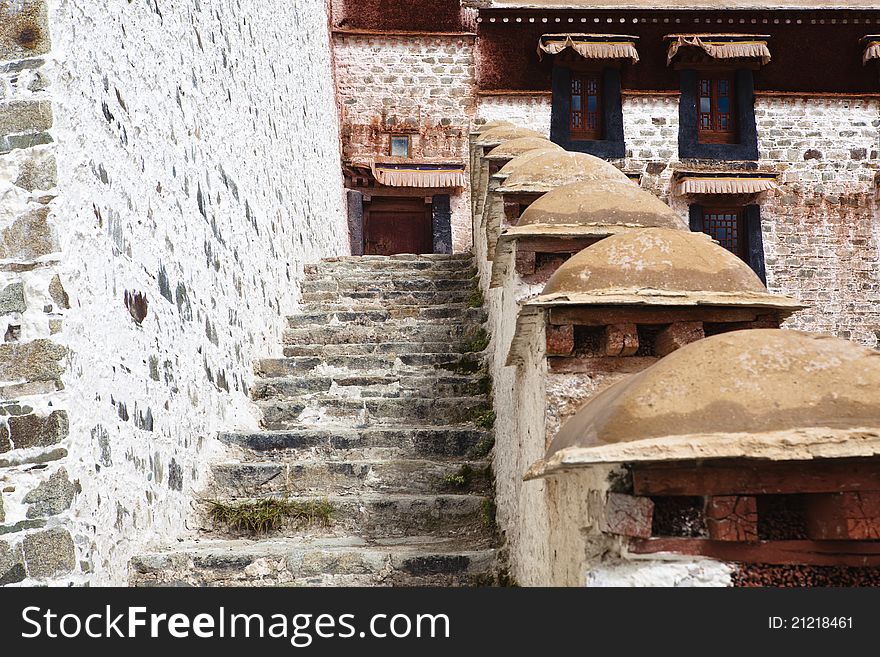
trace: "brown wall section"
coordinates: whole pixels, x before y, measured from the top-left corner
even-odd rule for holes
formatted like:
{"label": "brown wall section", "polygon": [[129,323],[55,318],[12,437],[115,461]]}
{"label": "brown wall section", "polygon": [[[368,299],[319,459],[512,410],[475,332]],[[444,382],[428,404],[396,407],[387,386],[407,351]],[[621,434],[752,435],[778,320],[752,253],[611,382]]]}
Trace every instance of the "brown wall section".
{"label": "brown wall section", "polygon": [[[640,37],[638,44],[641,61],[633,66],[625,66],[623,74],[623,89],[669,90],[678,89],[678,75],[666,62],[666,47],[662,37],[670,33],[726,32],[770,34],[769,46],[774,59],[755,77],[756,90],[860,93],[880,91],[880,78],[875,63],[862,67],[860,37],[880,31],[880,12],[698,12],[542,12],[482,11],[478,34],[478,87],[482,90],[549,90],[552,56],[539,63],[536,52],[539,36],[546,33],[587,32],[632,34]],[[504,16],[511,20],[507,23],[490,23],[489,18],[495,16],[499,22]],[[650,20],[633,24],[633,18]],[[513,22],[517,17],[522,18],[523,24]],[[549,23],[540,22],[549,16]],[[563,20],[555,23],[556,15]]]}
{"label": "brown wall section", "polygon": [[449,32],[465,31],[465,22],[459,0],[336,0],[341,6],[334,12],[337,17],[333,28],[352,29]]}

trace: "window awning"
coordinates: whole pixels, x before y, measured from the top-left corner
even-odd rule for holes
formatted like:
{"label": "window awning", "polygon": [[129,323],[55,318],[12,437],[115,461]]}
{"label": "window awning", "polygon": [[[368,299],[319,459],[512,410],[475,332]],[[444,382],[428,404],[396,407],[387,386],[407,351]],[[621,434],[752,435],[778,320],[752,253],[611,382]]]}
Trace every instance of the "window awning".
{"label": "window awning", "polygon": [[635,43],[638,37],[630,35],[600,34],[572,33],[563,34],[545,34],[540,37],[537,51],[540,60],[545,52],[554,56],[569,47],[582,57],[589,59],[629,59],[634,63],[638,62],[639,58]]}
{"label": "window awning", "polygon": [[861,40],[864,44],[863,61],[863,65],[872,60],[876,60],[880,59],[880,35],[867,35]]}
{"label": "window awning", "polygon": [[760,59],[762,64],[770,63],[771,55],[767,45],[768,35],[738,34],[672,34],[664,37],[669,42],[667,57],[667,64],[671,62],[682,47],[696,47],[701,49],[710,57],[716,59],[747,58]]}
{"label": "window awning", "polygon": [[675,191],[677,195],[697,194],[718,195],[753,194],[779,189],[775,175],[770,173],[715,174],[681,172],[676,175]]}
{"label": "window awning", "polygon": [[465,187],[465,164],[448,163],[404,162],[380,162],[374,160],[371,164],[371,170],[374,177],[379,184],[387,186],[400,187],[434,188]]}

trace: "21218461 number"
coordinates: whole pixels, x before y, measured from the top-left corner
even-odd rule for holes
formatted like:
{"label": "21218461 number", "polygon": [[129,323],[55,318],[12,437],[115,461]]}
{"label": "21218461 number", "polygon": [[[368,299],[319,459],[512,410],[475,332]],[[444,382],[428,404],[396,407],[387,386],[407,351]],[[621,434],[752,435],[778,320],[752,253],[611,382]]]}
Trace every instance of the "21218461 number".
{"label": "21218461 number", "polygon": [[770,616],[768,620],[768,625],[769,629],[790,629],[794,630],[803,629],[807,630],[816,629],[853,629],[853,617],[805,616],[784,618],[777,616]]}

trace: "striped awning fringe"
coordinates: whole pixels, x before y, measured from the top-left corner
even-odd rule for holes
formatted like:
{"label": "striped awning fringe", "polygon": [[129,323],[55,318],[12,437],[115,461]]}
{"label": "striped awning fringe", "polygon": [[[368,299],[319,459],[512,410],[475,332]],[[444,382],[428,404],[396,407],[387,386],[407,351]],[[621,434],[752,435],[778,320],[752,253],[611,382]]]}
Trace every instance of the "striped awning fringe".
{"label": "striped awning fringe", "polygon": [[689,46],[700,48],[710,57],[714,59],[747,58],[759,59],[764,66],[770,62],[771,56],[766,39],[759,35],[740,35],[682,34],[665,37],[671,40],[668,47],[667,63],[671,63],[674,58],[681,48]]}
{"label": "striped awning fringe", "polygon": [[374,177],[379,184],[394,187],[441,188],[458,188],[466,186],[464,165],[415,164],[387,164],[372,162],[371,169]]}
{"label": "striped awning fringe", "polygon": [[770,177],[713,177],[687,176],[678,180],[676,191],[678,195],[697,194],[723,195],[728,194],[753,194],[780,189],[774,178]]}
{"label": "striped awning fringe", "polygon": [[625,35],[572,34],[551,34],[543,35],[539,40],[537,52],[540,60],[544,53],[556,55],[569,47],[582,57],[589,59],[630,59],[632,63],[638,62],[639,58],[635,43],[636,37]]}

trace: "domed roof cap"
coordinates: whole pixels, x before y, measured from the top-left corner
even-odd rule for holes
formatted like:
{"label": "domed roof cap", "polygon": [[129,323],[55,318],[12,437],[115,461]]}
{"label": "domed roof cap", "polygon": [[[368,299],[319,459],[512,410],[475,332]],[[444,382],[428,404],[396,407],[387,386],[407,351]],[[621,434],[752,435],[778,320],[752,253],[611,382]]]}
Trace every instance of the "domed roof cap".
{"label": "domed roof cap", "polygon": [[612,235],[587,247],[568,260],[551,276],[542,293],[532,302],[545,305],[588,304],[691,305],[728,305],[796,309],[800,307],[794,299],[769,293],[759,278],[745,262],[713,241],[706,234],[666,228],[645,228]]}
{"label": "domed roof cap", "polygon": [[511,124],[512,125],[502,125],[480,133],[474,141],[475,145],[484,147],[484,148],[497,146],[511,140],[526,137],[544,138],[544,135],[535,131],[519,127]]}
{"label": "domed roof cap", "polygon": [[563,151],[544,154],[536,157],[518,166],[507,178],[499,191],[503,193],[545,193],[557,187],[578,181],[589,180],[619,180],[634,185],[624,173],[606,161],[588,154],[567,152]]}
{"label": "domed roof cap", "polygon": [[510,160],[525,153],[539,149],[561,151],[565,149],[543,137],[522,137],[507,141],[493,149],[483,157],[488,160],[493,161],[506,160]]}
{"label": "domed roof cap", "polygon": [[754,329],[730,332],[699,340],[675,351],[648,368],[613,385],[596,395],[565,423],[549,446],[545,460],[531,475],[598,463],[714,458],[745,458],[800,459],[880,454],[880,352],[840,338],[780,329]]}
{"label": "domed roof cap", "polygon": [[517,227],[532,226],[614,226],[640,228],[647,227],[658,227],[688,231],[688,227],[678,214],[654,195],[632,183],[615,180],[589,180],[577,182],[555,188],[536,200],[525,210],[517,223]]}
{"label": "domed roof cap", "polygon": [[560,153],[560,148],[551,142],[549,146],[542,148],[527,151],[513,158],[501,167],[494,177],[500,179],[505,179],[517,169],[532,160],[547,154]]}
{"label": "domed roof cap", "polygon": [[514,124],[508,120],[492,120],[483,124],[474,126],[471,130],[472,134],[479,134],[501,126],[513,126]]}

